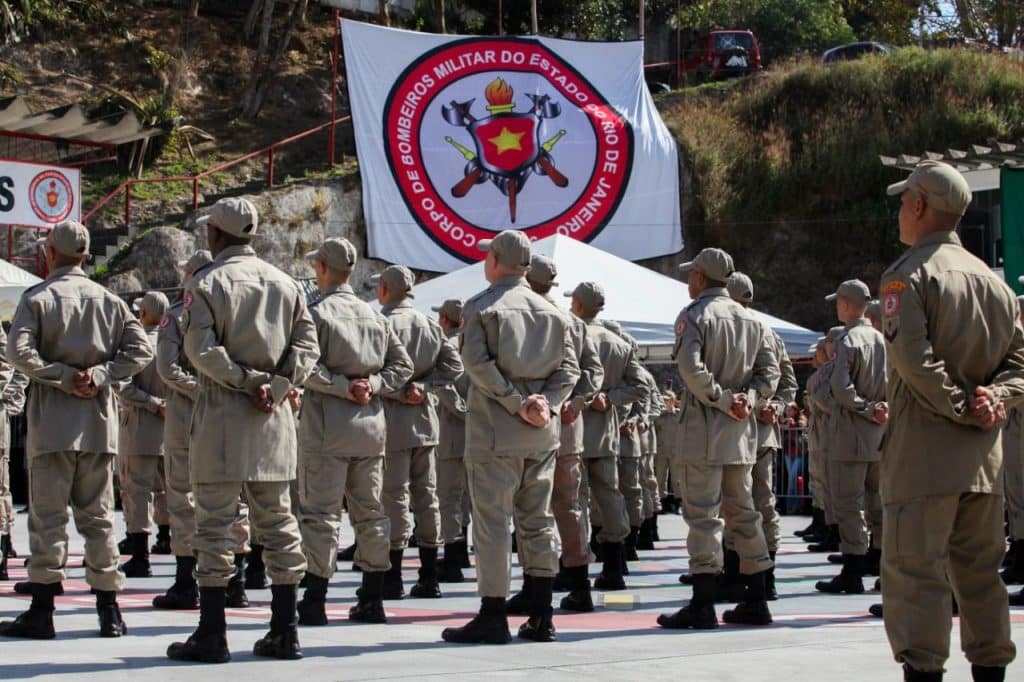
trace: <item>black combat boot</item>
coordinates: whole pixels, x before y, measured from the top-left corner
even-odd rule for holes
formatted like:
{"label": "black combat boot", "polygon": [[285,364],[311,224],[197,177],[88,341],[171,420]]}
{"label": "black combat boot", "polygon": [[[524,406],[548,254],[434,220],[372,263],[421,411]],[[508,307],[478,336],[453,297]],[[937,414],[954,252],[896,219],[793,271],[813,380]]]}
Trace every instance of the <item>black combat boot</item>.
{"label": "black combat boot", "polygon": [[131,534],[126,532],[125,537],[120,540],[117,545],[120,555],[126,555],[131,553],[132,543]]}
{"label": "black combat boot", "polygon": [[246,562],[244,574],[245,579],[244,586],[247,589],[266,589],[267,585],[266,568],[263,559],[264,546],[252,543],[249,553],[246,558]]}
{"label": "black combat boot", "polygon": [[171,555],[170,534],[170,526],[166,525],[158,525],[158,532],[155,539],[155,542],[150,551],[153,555]]}
{"label": "black combat boot", "polygon": [[747,589],[743,599],[734,609],[728,610],[723,613],[723,621],[731,624],[767,626],[772,623],[772,617],[768,607],[766,599],[765,572],[759,572],[745,577]]}
{"label": "black combat boot", "polygon": [[922,672],[914,670],[909,664],[904,664],[904,678],[905,682],[941,682],[943,679],[943,672]]}
{"label": "black combat boot", "polygon": [[775,570],[776,552],[772,551],[769,554],[773,566],[765,572],[765,593],[767,601],[774,601],[778,600],[778,594],[775,579]]}
{"label": "black combat boot", "polygon": [[740,565],[740,559],[738,553],[733,550],[725,549],[724,554],[724,571],[718,577],[718,583],[716,593],[716,603],[738,603],[742,601],[747,591],[747,584],[739,569]]}
{"label": "black combat boot", "polygon": [[130,559],[119,567],[128,578],[139,578],[152,577],[149,555],[149,547],[148,543],[149,537],[149,533],[133,533],[129,535],[129,547],[131,555]]}
{"label": "black combat boot", "polygon": [[328,625],[328,619],[326,613],[326,596],[328,588],[328,579],[306,572],[306,587],[302,600],[297,603],[298,619],[298,625],[323,626]]}
{"label": "black combat boot", "polygon": [[349,610],[349,620],[359,622],[375,624],[386,623],[387,621],[383,605],[383,583],[385,575],[384,571],[374,572],[365,571],[362,575],[362,585],[357,591],[358,602]]}
{"label": "black combat boot", "polygon": [[437,599],[442,597],[438,579],[437,562],[438,548],[419,547],[418,552],[421,565],[418,574],[418,580],[410,590],[410,597],[417,598]]}
{"label": "black combat boot", "polygon": [[640,551],[650,551],[655,549],[653,534],[653,522],[656,517],[652,516],[644,520],[640,527],[636,543],[636,549]]}
{"label": "black combat boot", "polygon": [[652,542],[660,542],[661,540],[658,528],[658,515],[654,515],[650,520]]}
{"label": "black combat boot", "polygon": [[235,570],[226,588],[226,606],[232,608],[245,608],[249,607],[249,603],[245,589],[244,572],[245,554],[236,554],[234,558]]}
{"label": "black combat boot", "polygon": [[537,577],[532,580],[531,588],[532,592],[527,621],[519,629],[517,637],[537,642],[551,642],[556,640],[556,633],[552,618],[552,596],[553,578],[545,578]]}
{"label": "black combat boot", "polygon": [[972,673],[972,678],[974,682],[1003,682],[1005,678],[1006,667],[988,667],[976,665],[972,665],[971,671]]}
{"label": "black combat boot", "polygon": [[599,590],[606,591],[617,591],[626,589],[622,571],[623,565],[624,548],[622,543],[603,543],[602,547],[603,553],[603,566],[602,571],[595,580],[594,587]]}
{"label": "black combat boot", "polygon": [[100,628],[100,636],[110,638],[120,637],[128,633],[128,629],[124,621],[116,600],[116,593],[112,591],[100,591],[95,591],[97,599],[96,605]]}
{"label": "black combat boot", "polygon": [[402,562],[403,550],[390,550],[389,554],[390,560],[390,569],[385,573],[383,585],[383,600],[400,600],[405,598],[405,593],[402,578]]}
{"label": "black combat boot", "polygon": [[0,636],[35,639],[53,639],[55,635],[53,620],[54,604],[54,598],[60,583],[43,584],[39,583],[29,583],[32,596],[32,601],[29,609],[16,617],[14,621],[8,621],[0,622]]}
{"label": "black combat boot", "polygon": [[[14,588],[15,593],[23,595],[32,595],[32,583],[28,581],[20,581],[15,583]],[[63,582],[53,583],[56,596],[62,596],[64,593]]]}
{"label": "black combat boot", "polygon": [[577,612],[592,612],[594,608],[591,591],[591,586],[588,577],[588,565],[564,569],[568,577],[570,593],[561,600],[560,607],[565,610]]}
{"label": "black combat boot", "polygon": [[8,560],[9,554],[7,549],[10,542],[10,535],[0,536],[0,581],[9,581],[8,564]]}
{"label": "black combat boot", "polygon": [[712,574],[696,574],[692,576],[693,592],[692,598],[688,604],[674,614],[663,614],[658,617],[657,621],[660,626],[667,629],[718,629],[718,620],[714,608],[717,577]]}
{"label": "black combat boot", "polygon": [[816,590],[832,594],[864,594],[863,578],[864,555],[844,554],[843,568],[839,574],[830,581],[820,581],[816,583]]}
{"label": "black combat boot", "polygon": [[0,540],[3,546],[3,552],[5,556],[11,559],[17,558],[18,554],[15,548],[14,549],[12,538],[10,534],[4,534]]}
{"label": "black combat boot", "polygon": [[865,558],[864,565],[864,575],[869,576],[876,577],[880,576],[881,564],[881,550],[873,547],[870,547]]}
{"label": "black combat boot", "polygon": [[358,544],[354,543],[353,544],[338,552],[336,558],[337,562],[345,562],[354,560]]}
{"label": "black combat boot", "polygon": [[[625,561],[638,561],[639,557],[637,553],[637,545],[640,529],[639,527],[632,527],[625,541]],[[628,575],[628,566],[626,571],[625,569],[623,574]]]}
{"label": "black combat boot", "polygon": [[533,585],[534,579],[528,574],[524,572],[523,577],[523,584],[521,590],[509,599],[506,604],[506,613],[513,615],[528,615],[533,596]]}
{"label": "black combat boot", "polygon": [[839,535],[838,525],[834,524],[828,527],[824,537],[819,541],[808,545],[808,552],[821,553],[834,552],[839,551],[840,538]]}
{"label": "black combat boot", "polygon": [[1014,594],[1009,594],[1009,605],[1019,607],[1024,606],[1024,588],[1018,592]]}
{"label": "black combat boot", "polygon": [[254,644],[253,652],[254,656],[290,660],[302,659],[302,652],[299,644],[297,626],[297,585],[271,585],[272,601],[271,605],[272,613],[269,633]]}
{"label": "black combat boot", "polygon": [[1014,540],[1011,544],[1008,553],[1011,557],[1010,561],[1000,574],[1002,579],[1005,584],[1017,584],[1024,583],[1024,541],[1018,540]]}
{"label": "black combat boot", "polygon": [[591,552],[595,555],[597,561],[603,561],[603,544],[597,539],[602,529],[600,526],[592,526],[590,541]]}
{"label": "black combat boot", "polygon": [[170,645],[167,650],[167,657],[173,660],[213,663],[225,663],[231,660],[226,640],[226,623],[225,619],[226,587],[200,587],[200,617],[197,629],[185,642],[177,642]]}
{"label": "black combat boot", "polygon": [[187,610],[199,608],[199,596],[198,587],[193,572],[196,566],[196,559],[191,556],[175,556],[176,568],[175,581],[165,594],[154,597],[152,604],[154,608],[166,610]]}
{"label": "black combat boot", "polygon": [[561,557],[559,557],[559,569],[554,579],[553,588],[554,592],[563,592],[571,590],[571,580]]}
{"label": "black combat boot", "polygon": [[438,573],[438,582],[445,583],[461,583],[465,581],[465,577],[462,572],[462,554],[466,549],[465,541],[457,541],[457,542],[445,544],[443,560],[439,562]]}
{"label": "black combat boot", "polygon": [[508,625],[505,599],[500,597],[482,597],[480,612],[462,628],[446,628],[442,633],[443,640],[452,643],[474,643],[505,644],[511,641],[511,635]]}

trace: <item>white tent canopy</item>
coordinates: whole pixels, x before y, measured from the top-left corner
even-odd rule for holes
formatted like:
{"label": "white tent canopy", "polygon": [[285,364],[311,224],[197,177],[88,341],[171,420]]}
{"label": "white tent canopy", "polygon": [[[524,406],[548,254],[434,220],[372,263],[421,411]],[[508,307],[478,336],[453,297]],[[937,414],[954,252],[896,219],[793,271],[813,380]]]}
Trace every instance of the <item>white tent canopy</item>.
{"label": "white tent canopy", "polygon": [[7,321],[12,319],[23,292],[43,280],[23,269],[16,266],[7,261],[0,260],[0,320]]}
{"label": "white tent canopy", "polygon": [[[605,288],[606,304],[601,316],[618,321],[626,331],[637,339],[644,359],[649,362],[669,362],[675,339],[675,322],[680,311],[690,303],[687,285],[683,282],[663,275],[568,237],[556,235],[534,243],[533,250],[551,257],[556,264],[560,289],[552,291],[557,303],[567,309],[569,301],[559,291],[573,289],[580,281],[596,281]],[[419,285],[415,288],[413,302],[416,308],[427,315],[436,316],[430,309],[450,298],[470,298],[488,286],[480,262]],[[784,341],[791,358],[809,357],[809,347],[817,341],[818,333],[762,313],[755,314],[774,329]]]}

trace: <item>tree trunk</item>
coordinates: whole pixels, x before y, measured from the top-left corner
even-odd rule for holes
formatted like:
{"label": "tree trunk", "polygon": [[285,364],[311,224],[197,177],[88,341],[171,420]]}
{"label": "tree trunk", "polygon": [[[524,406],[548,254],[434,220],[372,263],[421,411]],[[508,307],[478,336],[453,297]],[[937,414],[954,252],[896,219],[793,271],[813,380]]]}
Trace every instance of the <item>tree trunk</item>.
{"label": "tree trunk", "polygon": [[262,29],[259,42],[257,60],[257,64],[265,57],[268,49],[272,23],[275,0],[264,0]]}
{"label": "tree trunk", "polygon": [[306,9],[309,0],[297,0],[293,7],[288,23],[282,34],[272,58],[267,64],[258,78],[250,87],[251,91],[246,93],[243,97],[243,104],[242,117],[254,119],[260,111],[269,88],[273,81],[281,60],[287,52],[291,37]]}
{"label": "tree trunk", "polygon": [[247,42],[251,38],[255,30],[256,23],[261,13],[261,9],[264,3],[264,0],[253,0],[246,17],[244,28],[244,36]]}
{"label": "tree trunk", "polygon": [[381,21],[384,26],[390,27],[390,22],[389,5],[388,0],[378,0],[379,12],[381,16]]}
{"label": "tree trunk", "polygon": [[190,0],[189,5],[188,16],[193,18],[198,17],[199,11],[200,0]]}
{"label": "tree trunk", "polygon": [[445,0],[438,0],[438,13],[440,25],[440,31],[443,35],[447,33],[446,26],[446,19],[445,14],[446,6]]}

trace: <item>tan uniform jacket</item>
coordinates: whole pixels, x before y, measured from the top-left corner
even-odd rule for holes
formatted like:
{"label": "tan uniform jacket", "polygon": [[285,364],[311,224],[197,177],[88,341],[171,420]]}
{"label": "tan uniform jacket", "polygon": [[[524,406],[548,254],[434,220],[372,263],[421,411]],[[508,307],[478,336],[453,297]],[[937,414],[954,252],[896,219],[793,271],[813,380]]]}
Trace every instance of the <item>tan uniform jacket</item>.
{"label": "tan uniform jacket", "polygon": [[[118,421],[112,386],[138,373],[152,360],[153,350],[140,323],[122,300],[100,285],[91,281],[80,267],[56,268],[45,281],[25,292],[15,314],[7,344],[7,359],[34,383],[28,401],[28,451],[30,456],[51,452],[74,451],[93,453],[117,453]],[[73,396],[75,373],[93,367],[93,381],[101,390],[94,399],[86,400]]]}
{"label": "tan uniform jacket", "polygon": [[679,371],[687,389],[681,412],[681,454],[685,461],[715,465],[750,464],[756,462],[757,446],[756,410],[746,421],[736,421],[730,415],[732,396],[739,393],[746,393],[751,406],[774,395],[779,378],[778,362],[762,325],[754,316],[731,298],[722,286],[705,289],[686,310],[686,315],[680,324],[676,355]]}
{"label": "tan uniform jacket", "polygon": [[198,393],[198,381],[194,370],[183,352],[183,306],[181,302],[177,302],[170,308],[161,321],[158,336],[155,364],[158,374],[168,388],[164,428],[164,446],[166,450],[187,450],[189,446],[189,434],[194,400]]}
{"label": "tan uniform jacket", "polygon": [[791,361],[786,350],[784,342],[773,329],[765,325],[765,333],[778,361],[780,376],[775,395],[770,400],[762,402],[763,406],[769,404],[774,405],[776,414],[778,418],[774,424],[766,424],[758,419],[758,447],[778,449],[782,447],[782,439],[780,421],[783,416],[786,406],[794,401],[799,387]]}
{"label": "tan uniform jacket", "polygon": [[882,454],[882,487],[886,504],[900,503],[926,496],[959,494],[967,492],[1001,492],[1000,472],[1002,464],[1001,428],[982,431],[975,427],[969,413],[969,401],[978,386],[992,385],[997,398],[1014,408],[1024,397],[1024,333],[1019,322],[1019,307],[1012,291],[982,262],[963,249],[955,233],[937,233],[922,239],[890,267],[882,278],[883,331],[886,337],[890,370],[888,389],[890,416]]}
{"label": "tan uniform jacket", "polygon": [[7,339],[6,334],[0,326],[0,451],[9,450],[11,437],[9,419],[23,412],[26,399],[25,390],[28,384],[27,377],[14,369],[4,356]]}
{"label": "tan uniform jacket", "polygon": [[[471,382],[468,398],[466,457],[473,458],[527,456],[556,451],[560,442],[560,408],[579,381],[580,371],[572,343],[571,325],[565,314],[529,288],[523,277],[510,276],[499,279],[487,289],[468,301],[465,307],[465,327],[462,337],[462,359]],[[548,428],[537,428],[522,420],[517,413],[527,398],[533,394],[545,395],[553,414]]]}
{"label": "tan uniform jacket", "polygon": [[[300,444],[304,456],[370,457],[384,455],[387,431],[381,394],[393,391],[404,385],[413,374],[413,362],[385,318],[356,296],[348,284],[329,289],[309,308],[319,338],[320,358],[306,382],[299,429]],[[362,406],[346,398],[352,379],[368,378],[373,396],[368,405]]]}
{"label": "tan uniform jacket", "polygon": [[[619,454],[620,458],[639,458],[642,454],[642,443],[639,425],[643,420],[643,399],[632,403],[614,408],[618,413],[618,419],[620,426],[620,445]],[[623,427],[629,427],[623,434]]]}
{"label": "tan uniform jacket", "polygon": [[641,447],[643,454],[656,454],[658,447],[657,439],[654,425],[665,409],[665,403],[656,380],[649,370],[644,367],[644,373],[648,389],[648,395],[645,401],[645,408],[643,418],[646,429],[641,435]]}
{"label": "tan uniform jacket", "polygon": [[[439,442],[439,425],[436,402],[433,389],[453,383],[463,372],[462,362],[454,346],[448,342],[440,325],[416,310],[406,298],[397,304],[385,306],[382,310],[398,339],[406,349],[415,369],[409,382],[384,394],[384,406],[387,424],[387,450],[391,452],[435,445]],[[406,403],[405,392],[410,384],[415,384],[428,393],[427,399],[417,406]]]}
{"label": "tan uniform jacket", "polygon": [[585,456],[591,458],[617,456],[620,451],[620,422],[617,408],[644,398],[648,389],[642,375],[643,370],[630,344],[602,324],[598,319],[585,320],[589,334],[593,340],[604,369],[604,377],[600,391],[607,395],[612,407],[603,413],[593,410],[589,406],[583,411]]}
{"label": "tan uniform jacket", "polygon": [[[123,456],[144,455],[162,455],[164,451],[164,421],[159,414],[159,408],[164,402],[166,388],[158,373],[155,363],[151,362],[145,369],[128,380],[117,385],[114,390],[120,404],[120,429],[118,454]],[[149,342],[154,349],[158,347],[158,326],[145,328]]]}
{"label": "tan uniform jacket", "polygon": [[880,448],[884,427],[875,422],[873,416],[875,404],[885,401],[886,373],[885,347],[882,335],[873,328],[866,318],[847,325],[847,331],[837,343],[833,368],[830,378],[831,392],[837,406],[831,417],[834,447],[830,448],[830,458],[837,461],[876,462],[880,460]]}
{"label": "tan uniform jacket", "polygon": [[806,430],[807,444],[811,453],[818,453],[826,429],[825,420],[826,415],[817,402],[814,395],[823,381],[822,368],[818,367],[808,378],[805,388],[804,404],[808,419]]}
{"label": "tan uniform jacket", "polygon": [[[434,391],[439,403],[440,434],[437,455],[439,459],[462,459],[465,453],[465,425],[467,406],[466,402],[470,383],[467,375],[464,371],[453,384],[438,387]],[[457,347],[459,332],[454,332],[448,335],[448,341]]]}
{"label": "tan uniform jacket", "polygon": [[192,483],[294,480],[296,473],[296,439],[295,416],[285,401],[268,415],[252,406],[252,394],[278,376],[294,387],[303,384],[320,356],[315,329],[302,293],[294,281],[278,269],[258,258],[250,246],[231,246],[222,251],[211,265],[188,282],[185,294],[185,353],[199,375],[200,389],[194,406],[190,444]]}
{"label": "tan uniform jacket", "polygon": [[679,410],[664,411],[655,422],[655,430],[658,443],[658,449],[657,454],[663,457],[670,459],[678,453],[679,449],[678,437],[679,425]]}
{"label": "tan uniform jacket", "polygon": [[[572,343],[580,369],[580,376],[570,398],[582,398],[585,403],[590,401],[600,389],[604,378],[604,369],[596,347],[590,336],[587,324],[569,313],[570,332]],[[584,450],[584,419],[582,412],[571,424],[562,424],[559,454],[581,454]]]}

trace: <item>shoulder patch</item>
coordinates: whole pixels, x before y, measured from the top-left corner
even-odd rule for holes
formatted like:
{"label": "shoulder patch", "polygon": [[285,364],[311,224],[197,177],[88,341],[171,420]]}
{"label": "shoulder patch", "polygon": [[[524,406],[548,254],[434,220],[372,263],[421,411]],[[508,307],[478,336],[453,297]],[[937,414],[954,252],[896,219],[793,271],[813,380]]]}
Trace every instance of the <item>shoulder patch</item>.
{"label": "shoulder patch", "polygon": [[900,294],[895,292],[885,293],[883,304],[883,308],[884,316],[888,318],[894,317],[898,314],[900,307]]}
{"label": "shoulder patch", "polygon": [[675,333],[677,337],[681,337],[685,331],[687,327],[687,321],[684,315],[683,317],[677,321],[675,329]]}
{"label": "shoulder patch", "polygon": [[190,290],[186,289],[183,295],[183,306],[185,310],[189,310],[194,300],[194,296]]}
{"label": "shoulder patch", "polygon": [[908,288],[907,283],[900,280],[892,280],[883,285],[881,294],[885,295],[896,294],[900,294]]}

